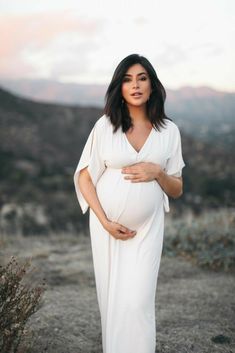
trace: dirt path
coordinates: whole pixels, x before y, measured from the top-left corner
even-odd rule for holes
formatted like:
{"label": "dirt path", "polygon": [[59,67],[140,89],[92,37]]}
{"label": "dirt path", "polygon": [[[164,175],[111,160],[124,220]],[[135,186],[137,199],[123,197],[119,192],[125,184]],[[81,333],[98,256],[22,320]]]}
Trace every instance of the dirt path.
{"label": "dirt path", "polygon": [[[34,343],[32,353],[102,353],[100,319],[96,293],[91,249],[89,237],[66,235],[46,237],[8,238],[1,250],[0,257],[1,262],[7,261],[11,255],[16,255],[21,258],[32,257],[32,262],[39,270],[33,275],[38,280],[45,276],[47,284],[42,306],[30,319],[29,326],[35,333]],[[181,259],[162,257],[156,297],[157,353],[164,353],[228,353],[235,352],[235,283],[233,274],[218,273],[203,270]],[[218,335],[223,335],[230,338],[231,343],[214,343],[211,338]]]}

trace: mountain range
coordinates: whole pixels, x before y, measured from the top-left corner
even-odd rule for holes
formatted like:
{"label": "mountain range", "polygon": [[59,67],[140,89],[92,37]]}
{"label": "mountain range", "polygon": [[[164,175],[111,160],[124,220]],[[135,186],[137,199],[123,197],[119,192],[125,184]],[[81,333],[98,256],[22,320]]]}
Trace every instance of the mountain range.
{"label": "mountain range", "polygon": [[[179,127],[184,129],[184,131],[196,137],[208,142],[209,141],[213,142],[217,139],[219,144],[224,144],[230,149],[233,144],[233,136],[235,132],[235,119],[234,115],[235,109],[235,93],[222,92],[206,86],[196,87],[186,86],[176,90],[166,89],[167,97],[165,103],[165,108],[166,114],[178,123]],[[104,105],[104,98],[108,85],[67,83],[50,80],[21,79],[15,80],[7,80],[0,79],[0,85],[12,93],[35,102],[61,104],[68,106],[95,107],[102,109]]]}

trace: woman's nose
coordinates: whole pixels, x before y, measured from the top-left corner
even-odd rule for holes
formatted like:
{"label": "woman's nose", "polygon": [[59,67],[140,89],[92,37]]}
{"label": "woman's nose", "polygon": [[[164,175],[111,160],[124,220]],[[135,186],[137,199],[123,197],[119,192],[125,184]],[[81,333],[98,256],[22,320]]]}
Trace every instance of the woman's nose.
{"label": "woman's nose", "polygon": [[133,83],[133,88],[139,87],[138,80],[134,80]]}

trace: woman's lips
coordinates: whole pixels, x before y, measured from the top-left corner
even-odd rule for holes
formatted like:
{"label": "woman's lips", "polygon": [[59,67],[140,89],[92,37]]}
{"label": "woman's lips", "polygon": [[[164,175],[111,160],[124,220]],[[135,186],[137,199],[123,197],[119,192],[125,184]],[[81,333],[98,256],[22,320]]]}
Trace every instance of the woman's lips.
{"label": "woman's lips", "polygon": [[137,92],[130,95],[133,97],[138,97],[142,96],[142,93],[137,93]]}

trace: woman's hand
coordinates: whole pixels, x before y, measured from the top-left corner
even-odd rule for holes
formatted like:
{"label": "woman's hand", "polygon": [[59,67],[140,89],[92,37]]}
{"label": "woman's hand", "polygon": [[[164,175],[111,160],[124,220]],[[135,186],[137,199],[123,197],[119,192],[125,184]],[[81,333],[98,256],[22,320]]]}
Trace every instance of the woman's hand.
{"label": "woman's hand", "polygon": [[103,225],[103,226],[109,233],[111,235],[115,238],[117,239],[124,240],[129,240],[127,239],[132,238],[138,233],[135,231],[133,231],[122,225],[116,222],[113,222],[107,219]]}
{"label": "woman's hand", "polygon": [[161,187],[167,195],[172,197],[177,198],[181,196],[183,192],[183,181],[182,176],[178,177],[169,175],[162,169],[160,165],[150,162],[141,162],[122,168],[122,173],[127,174],[132,174],[123,178],[125,179],[129,179],[132,183],[152,181],[152,180],[156,180]]}
{"label": "woman's hand", "polygon": [[130,166],[124,167],[122,169],[122,173],[125,174],[132,174],[130,175],[126,176],[123,178],[129,180],[134,183],[139,182],[146,182],[155,180],[161,172],[162,170],[160,165],[150,162],[139,162],[141,163],[137,163]]}

